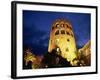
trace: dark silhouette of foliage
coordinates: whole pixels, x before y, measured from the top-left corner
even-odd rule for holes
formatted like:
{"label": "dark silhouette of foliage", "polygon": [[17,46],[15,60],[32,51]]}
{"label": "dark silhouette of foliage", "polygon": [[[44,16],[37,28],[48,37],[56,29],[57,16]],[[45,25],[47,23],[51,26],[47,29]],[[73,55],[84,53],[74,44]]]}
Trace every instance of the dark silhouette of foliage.
{"label": "dark silhouette of foliage", "polygon": [[54,68],[59,67],[70,67],[71,66],[69,62],[65,59],[63,58],[59,55],[58,55],[56,50],[54,49],[53,48],[52,52],[48,53],[50,52],[48,52],[45,54],[43,59],[42,62],[43,65],[41,66],[44,68],[53,68],[56,67]]}

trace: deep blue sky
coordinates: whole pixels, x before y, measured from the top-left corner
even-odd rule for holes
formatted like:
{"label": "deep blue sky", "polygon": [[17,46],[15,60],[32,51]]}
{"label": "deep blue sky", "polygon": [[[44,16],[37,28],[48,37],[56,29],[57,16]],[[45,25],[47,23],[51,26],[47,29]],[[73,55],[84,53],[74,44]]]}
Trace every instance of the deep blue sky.
{"label": "deep blue sky", "polygon": [[61,12],[54,12],[38,11],[32,11],[24,10],[23,13],[23,46],[26,47],[30,47],[32,49],[33,53],[38,54],[42,54],[46,52],[47,52],[48,48],[48,44],[50,32],[50,29],[53,22],[54,21],[57,19],[62,18],[70,21],[71,22],[75,37],[77,48],[81,47],[88,42],[89,39],[90,41],[90,34],[91,36],[90,32],[91,24],[90,26],[91,15],[86,13],[77,13]]}

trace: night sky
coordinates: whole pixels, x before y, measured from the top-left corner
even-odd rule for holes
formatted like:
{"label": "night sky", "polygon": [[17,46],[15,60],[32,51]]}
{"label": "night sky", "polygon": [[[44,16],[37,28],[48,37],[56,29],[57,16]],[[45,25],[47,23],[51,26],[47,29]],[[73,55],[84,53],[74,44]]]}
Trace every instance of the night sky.
{"label": "night sky", "polygon": [[71,22],[73,30],[75,37],[77,48],[80,48],[88,42],[89,39],[90,41],[90,34],[91,36],[90,31],[91,25],[90,21],[91,19],[91,15],[86,13],[77,13],[61,12],[54,12],[38,11],[32,11],[24,10],[23,13],[23,47],[26,47],[31,48],[33,53],[39,55],[46,53],[48,49],[48,45],[50,33],[51,26],[53,22],[57,19],[62,19],[60,18],[68,20]]}

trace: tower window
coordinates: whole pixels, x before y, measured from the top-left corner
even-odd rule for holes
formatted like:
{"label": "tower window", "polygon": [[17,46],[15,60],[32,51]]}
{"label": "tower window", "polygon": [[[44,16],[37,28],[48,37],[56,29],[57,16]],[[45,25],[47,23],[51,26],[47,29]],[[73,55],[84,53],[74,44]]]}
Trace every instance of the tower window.
{"label": "tower window", "polygon": [[61,27],[64,27],[64,24],[61,24]]}
{"label": "tower window", "polygon": [[52,44],[52,39],[51,42]]}
{"label": "tower window", "polygon": [[68,35],[70,35],[70,33],[68,32],[65,33]]}
{"label": "tower window", "polygon": [[73,34],[70,35],[73,37]]}
{"label": "tower window", "polygon": [[66,23],[67,28],[69,28],[69,27]]}
{"label": "tower window", "polygon": [[63,30],[61,30],[61,34],[65,34],[65,31]]}
{"label": "tower window", "polygon": [[60,27],[59,26],[59,24],[56,24],[56,28]]}
{"label": "tower window", "polygon": [[68,42],[71,40],[67,39]]}
{"label": "tower window", "polygon": [[59,34],[59,30],[58,29],[55,33],[55,35],[58,35]]}
{"label": "tower window", "polygon": [[72,28],[73,27],[69,26],[69,29],[72,30]]}
{"label": "tower window", "polygon": [[72,30],[72,27],[66,24],[67,28],[70,28],[68,29]]}
{"label": "tower window", "polygon": [[68,50],[70,49],[66,48],[66,52],[70,51]]}
{"label": "tower window", "polygon": [[52,27],[52,31],[54,28],[55,27]]}

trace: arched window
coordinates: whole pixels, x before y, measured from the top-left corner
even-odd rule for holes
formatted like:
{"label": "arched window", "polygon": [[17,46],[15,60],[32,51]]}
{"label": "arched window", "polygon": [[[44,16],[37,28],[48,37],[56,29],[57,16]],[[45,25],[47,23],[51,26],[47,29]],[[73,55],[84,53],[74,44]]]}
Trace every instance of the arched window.
{"label": "arched window", "polygon": [[59,24],[56,24],[56,28],[60,27],[59,26]]}
{"label": "arched window", "polygon": [[65,31],[63,30],[61,30],[61,34],[65,34]]}
{"label": "arched window", "polygon": [[70,25],[66,24],[66,27],[70,29],[71,31],[72,29],[72,27]]}
{"label": "arched window", "polygon": [[69,28],[69,27],[66,23],[66,27]]}
{"label": "arched window", "polygon": [[66,31],[66,34],[69,35],[70,35],[70,33]]}
{"label": "arched window", "polygon": [[64,24],[61,24],[61,27],[65,27]]}
{"label": "arched window", "polygon": [[59,35],[59,31],[58,29],[55,33],[55,35]]}
{"label": "arched window", "polygon": [[52,30],[54,30],[54,27],[52,27]]}
{"label": "arched window", "polygon": [[73,36],[73,34],[71,33],[72,38]]}

